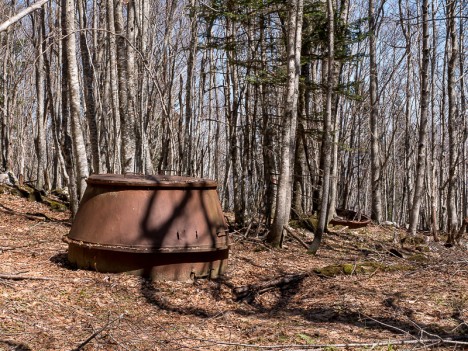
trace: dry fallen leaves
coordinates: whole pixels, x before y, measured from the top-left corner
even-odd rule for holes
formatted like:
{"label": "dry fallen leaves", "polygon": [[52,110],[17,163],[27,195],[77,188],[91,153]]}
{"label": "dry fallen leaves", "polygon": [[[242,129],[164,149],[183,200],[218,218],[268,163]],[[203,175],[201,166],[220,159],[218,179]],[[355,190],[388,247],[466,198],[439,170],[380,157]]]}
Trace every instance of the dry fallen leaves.
{"label": "dry fallen leaves", "polygon": [[[242,350],[252,345],[281,349],[281,345],[315,345],[353,343],[371,343],[377,341],[411,339],[430,335],[457,336],[467,332],[468,306],[467,252],[463,248],[447,249],[440,245],[434,246],[424,262],[413,262],[392,256],[376,249],[380,245],[392,245],[393,233],[386,228],[372,227],[359,231],[343,231],[328,235],[318,256],[311,256],[295,241],[287,241],[287,250],[270,250],[253,240],[244,240],[242,234],[234,237],[228,269],[224,278],[215,281],[201,280],[194,282],[152,282],[135,276],[100,273],[73,269],[66,261],[67,246],[60,239],[70,229],[59,222],[47,222],[24,217],[20,213],[44,213],[49,217],[58,220],[67,220],[67,213],[54,213],[42,205],[8,195],[0,195],[0,203],[19,212],[15,214],[0,212],[0,274],[5,275],[0,280],[0,350],[70,350],[82,346],[82,350],[173,350],[177,349],[226,350]],[[315,268],[344,263],[355,264],[363,259],[390,265],[412,265],[412,270],[379,271],[371,275],[339,275],[327,279],[309,273],[297,285],[268,289],[247,302],[235,302],[232,288],[268,281],[285,275],[312,272]],[[16,275],[25,279],[7,279]],[[27,279],[41,277],[49,280]],[[357,346],[347,349],[363,349]]]}

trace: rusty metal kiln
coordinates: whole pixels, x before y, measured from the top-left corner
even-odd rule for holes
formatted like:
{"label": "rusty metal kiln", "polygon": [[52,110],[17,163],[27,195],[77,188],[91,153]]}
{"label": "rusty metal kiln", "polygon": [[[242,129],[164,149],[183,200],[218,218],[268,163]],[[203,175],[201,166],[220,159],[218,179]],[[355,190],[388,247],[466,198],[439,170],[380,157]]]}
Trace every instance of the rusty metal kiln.
{"label": "rusty metal kiln", "polygon": [[228,254],[228,238],[227,229],[217,193],[217,185],[216,181],[187,177],[167,176],[118,175],[107,174],[90,176],[87,180],[87,187],[70,232],[64,239],[69,245],[68,260],[80,268],[91,269],[102,272],[127,272],[151,277],[157,280],[185,280],[196,277],[216,277],[226,269]]}

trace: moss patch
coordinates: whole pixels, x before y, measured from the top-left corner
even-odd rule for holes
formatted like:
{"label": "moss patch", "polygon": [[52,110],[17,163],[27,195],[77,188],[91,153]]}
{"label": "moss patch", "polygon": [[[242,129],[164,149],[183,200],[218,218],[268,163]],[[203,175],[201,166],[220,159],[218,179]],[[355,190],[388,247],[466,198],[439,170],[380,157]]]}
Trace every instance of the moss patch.
{"label": "moss patch", "polygon": [[325,277],[333,277],[339,275],[349,275],[358,274],[362,275],[371,274],[379,270],[384,272],[403,271],[412,270],[413,267],[406,265],[394,265],[390,266],[377,262],[363,262],[359,263],[347,263],[336,265],[332,265],[320,268],[314,269],[314,272],[319,275]]}
{"label": "moss patch", "polygon": [[49,199],[44,198],[42,202],[47,205],[54,211],[60,212],[64,212],[68,210],[67,206],[65,204]]}

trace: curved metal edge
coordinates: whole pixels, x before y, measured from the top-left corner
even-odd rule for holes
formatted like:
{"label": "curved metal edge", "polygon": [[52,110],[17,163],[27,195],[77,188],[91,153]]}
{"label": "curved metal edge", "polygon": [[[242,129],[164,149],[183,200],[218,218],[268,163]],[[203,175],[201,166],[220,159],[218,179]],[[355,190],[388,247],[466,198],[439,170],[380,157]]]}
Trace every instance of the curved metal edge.
{"label": "curved metal edge", "polygon": [[188,281],[200,278],[216,278],[223,274],[227,267],[229,255],[228,249],[213,252],[154,253],[119,252],[96,248],[85,247],[71,243],[68,250],[68,258],[69,262],[81,269],[93,270],[102,273],[124,273],[152,278],[153,280]]}
{"label": "curved metal edge", "polygon": [[69,238],[67,234],[62,237],[62,241],[68,244],[71,244],[92,249],[98,249],[102,250],[122,252],[137,253],[180,253],[201,252],[199,253],[208,252],[213,252],[226,250],[230,248],[229,244],[217,246],[218,247],[206,246],[194,246],[179,248],[181,247],[173,247],[175,248],[168,247],[164,248],[146,247],[133,247],[127,246],[109,245],[86,242]]}
{"label": "curved metal edge", "polygon": [[187,177],[171,176],[157,176],[133,175],[129,176],[113,174],[99,174],[97,175],[92,175],[86,179],[87,184],[102,186],[113,186],[133,188],[135,187],[140,188],[155,188],[190,189],[194,188],[201,189],[216,189],[218,184],[215,180],[208,179]]}

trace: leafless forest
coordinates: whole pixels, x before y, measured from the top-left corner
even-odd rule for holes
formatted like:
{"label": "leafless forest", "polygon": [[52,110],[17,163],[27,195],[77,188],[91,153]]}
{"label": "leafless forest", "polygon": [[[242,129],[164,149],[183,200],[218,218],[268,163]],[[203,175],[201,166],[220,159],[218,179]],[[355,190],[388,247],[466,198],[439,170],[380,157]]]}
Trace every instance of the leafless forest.
{"label": "leafless forest", "polygon": [[0,3],[1,44],[0,97],[1,168],[34,183],[38,189],[68,188],[74,206],[80,200],[88,174],[111,173],[177,174],[217,179],[224,211],[233,211],[236,225],[247,226],[253,217],[270,227],[268,238],[274,244],[280,244],[282,230],[289,218],[317,213],[316,237],[310,250],[316,251],[323,231],[335,208],[346,208],[369,214],[377,222],[389,221],[408,226],[410,233],[420,230],[449,233],[447,241],[454,242],[468,213],[466,89],[467,40],[464,35],[468,14],[468,4],[462,0],[181,0],[50,0],[17,21],[11,18],[32,5],[33,1],[5,0]]}

